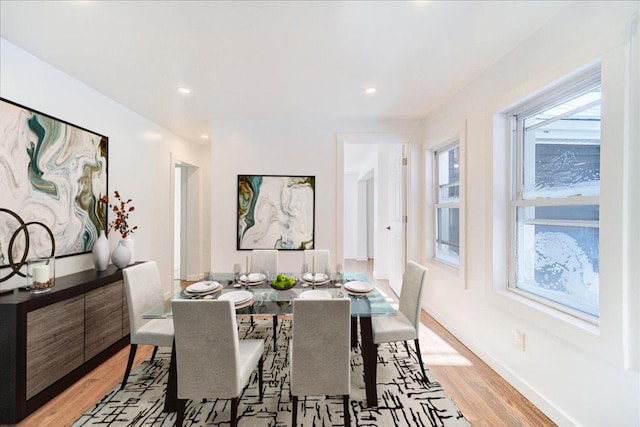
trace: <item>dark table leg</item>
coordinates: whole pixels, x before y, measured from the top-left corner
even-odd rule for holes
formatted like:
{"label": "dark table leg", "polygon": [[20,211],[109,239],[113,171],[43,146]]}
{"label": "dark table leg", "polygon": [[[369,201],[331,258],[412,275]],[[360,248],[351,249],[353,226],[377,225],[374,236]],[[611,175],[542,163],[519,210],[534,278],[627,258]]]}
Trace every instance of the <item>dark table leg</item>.
{"label": "dark table leg", "polygon": [[274,350],[277,354],[277,333],[278,321],[278,317],[276,313],[272,318],[273,318],[273,336]]}
{"label": "dark table leg", "polygon": [[357,326],[358,318],[352,315],[351,320],[351,347],[352,349],[356,349],[358,345],[358,337]]}
{"label": "dark table leg", "polygon": [[377,390],[376,386],[377,378],[377,373],[376,348],[373,339],[371,317],[359,317],[363,360],[366,391],[367,405],[369,407],[377,407]]}
{"label": "dark table leg", "polygon": [[164,409],[163,407],[163,412],[176,412],[178,408],[177,391],[177,375],[176,358],[176,354],[175,339],[172,348],[166,391]]}

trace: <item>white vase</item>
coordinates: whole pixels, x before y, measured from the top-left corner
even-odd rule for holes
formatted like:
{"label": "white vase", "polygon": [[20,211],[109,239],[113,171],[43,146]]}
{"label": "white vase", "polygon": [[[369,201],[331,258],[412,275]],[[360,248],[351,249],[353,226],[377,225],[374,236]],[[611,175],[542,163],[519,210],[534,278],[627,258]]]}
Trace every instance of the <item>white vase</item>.
{"label": "white vase", "polygon": [[129,236],[128,236],[122,240],[124,246],[128,248],[131,255],[130,262],[129,260],[129,265],[133,264],[135,261],[135,250],[134,252],[135,247],[135,243],[133,237]]}
{"label": "white vase", "polygon": [[123,240],[119,240],[118,244],[111,254],[111,259],[114,265],[121,269],[128,265],[131,258],[131,254],[128,248],[123,244]]}
{"label": "white vase", "polygon": [[110,250],[108,239],[106,238],[104,230],[101,230],[98,238],[94,244],[92,250],[92,258],[94,266],[97,271],[102,271],[106,270],[109,264]]}

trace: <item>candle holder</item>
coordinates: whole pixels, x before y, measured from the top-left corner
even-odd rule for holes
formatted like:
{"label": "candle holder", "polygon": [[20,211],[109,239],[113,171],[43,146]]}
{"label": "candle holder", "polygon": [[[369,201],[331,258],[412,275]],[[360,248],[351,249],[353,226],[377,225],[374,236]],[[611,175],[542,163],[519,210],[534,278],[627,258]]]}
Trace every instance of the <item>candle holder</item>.
{"label": "candle holder", "polygon": [[54,285],[55,277],[55,257],[43,257],[41,258],[34,258],[27,260],[27,287],[30,291],[31,294],[39,294],[49,292]]}

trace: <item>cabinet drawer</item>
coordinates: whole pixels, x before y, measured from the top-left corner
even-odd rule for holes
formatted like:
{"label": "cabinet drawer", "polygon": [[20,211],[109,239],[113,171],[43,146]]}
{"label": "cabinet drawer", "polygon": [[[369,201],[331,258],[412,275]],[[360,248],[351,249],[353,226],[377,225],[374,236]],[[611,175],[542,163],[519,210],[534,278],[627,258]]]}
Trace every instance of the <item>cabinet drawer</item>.
{"label": "cabinet drawer", "polygon": [[122,336],[122,282],[116,282],[91,291],[85,294],[85,361],[90,359],[119,340]]}
{"label": "cabinet drawer", "polygon": [[84,359],[84,297],[80,295],[27,313],[27,348],[26,397],[29,399],[83,363]]}

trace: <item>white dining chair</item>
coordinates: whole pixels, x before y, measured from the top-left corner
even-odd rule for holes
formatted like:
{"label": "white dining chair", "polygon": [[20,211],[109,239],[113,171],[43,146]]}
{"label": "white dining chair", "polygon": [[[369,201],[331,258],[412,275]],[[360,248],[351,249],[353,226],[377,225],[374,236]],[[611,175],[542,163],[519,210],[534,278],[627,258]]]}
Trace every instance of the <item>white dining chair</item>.
{"label": "white dining chair", "polygon": [[259,399],[263,399],[263,379],[262,375],[264,344],[264,339],[239,339],[237,325],[235,308],[232,301],[220,300],[173,300],[172,305],[173,319],[175,330],[175,349],[177,376],[177,392],[178,404],[176,426],[182,426],[187,399],[197,399],[214,398],[231,399],[231,426],[237,426],[237,411],[240,398],[249,381],[254,370],[258,367]]}
{"label": "white dining chair", "polygon": [[250,272],[255,273],[261,273],[266,274],[267,272],[274,275],[278,273],[278,250],[252,250],[250,265]]}
{"label": "white dining chair", "polygon": [[321,249],[315,249],[313,250],[304,250],[303,259],[303,273],[312,272],[313,267],[315,267],[315,273],[327,273],[331,271],[330,258],[330,251]]}
{"label": "white dining chair", "polygon": [[142,317],[143,313],[154,307],[162,305],[164,301],[161,281],[156,261],[150,261],[140,264],[130,266],[122,270],[129,314],[130,332],[130,351],[127,365],[121,386],[124,390],[133,364],[138,345],[153,345],[154,349],[151,360],[153,361],[159,346],[171,347],[173,343],[174,332],[172,319],[146,319]]}
{"label": "white dining chair", "polygon": [[[278,250],[252,250],[250,265],[250,273],[260,273],[267,274],[274,276],[278,274]],[[277,344],[277,334],[278,318],[277,314],[272,316],[274,350],[277,350],[276,346]],[[254,320],[252,316],[251,321],[252,325],[254,324]]]}
{"label": "white dining chair", "polygon": [[427,377],[422,360],[419,342],[419,333],[421,302],[422,295],[425,285],[428,271],[427,268],[412,261],[408,261],[403,278],[399,304],[399,310],[395,316],[386,316],[374,317],[371,319],[372,325],[373,341],[377,348],[379,344],[399,341],[403,341],[407,352],[409,354],[408,340],[414,340],[418,359],[425,382],[427,382]]}
{"label": "white dining chair", "polygon": [[290,387],[292,399],[292,425],[296,427],[297,417],[298,398],[302,396],[335,395],[343,395],[344,425],[350,426],[349,402],[350,384],[350,299],[314,300],[302,300],[298,299],[293,301],[293,329],[290,350],[291,372]]}

